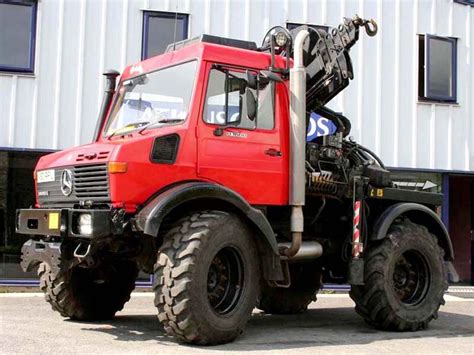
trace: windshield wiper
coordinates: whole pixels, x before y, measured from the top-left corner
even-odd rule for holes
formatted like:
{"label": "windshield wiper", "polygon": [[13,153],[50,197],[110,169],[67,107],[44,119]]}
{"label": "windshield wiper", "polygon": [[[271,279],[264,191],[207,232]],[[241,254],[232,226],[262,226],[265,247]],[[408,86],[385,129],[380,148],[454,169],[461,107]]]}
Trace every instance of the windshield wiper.
{"label": "windshield wiper", "polygon": [[154,122],[151,122],[142,127],[138,133],[142,134],[141,133],[150,127],[156,125],[156,124],[169,123],[177,123],[185,121],[185,119],[179,118],[174,118],[172,119],[162,119],[158,121]]}
{"label": "windshield wiper", "polygon": [[156,122],[158,123],[175,123],[184,121],[186,119],[178,118],[175,118],[171,119],[163,119]]}
{"label": "windshield wiper", "polygon": [[138,121],[140,122],[136,122],[128,124],[113,131],[107,138],[109,140],[118,133],[122,130],[128,128],[137,128],[143,126],[143,125],[146,127],[151,124],[150,123],[149,121]]}

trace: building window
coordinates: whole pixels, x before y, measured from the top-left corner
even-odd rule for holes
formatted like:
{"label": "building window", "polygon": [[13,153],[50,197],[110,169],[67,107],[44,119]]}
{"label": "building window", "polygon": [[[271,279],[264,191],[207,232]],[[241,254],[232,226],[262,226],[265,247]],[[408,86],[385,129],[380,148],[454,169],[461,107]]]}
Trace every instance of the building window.
{"label": "building window", "polygon": [[36,1],[20,0],[0,0],[0,71],[34,73],[35,40],[36,28],[36,19],[37,5]]}
{"label": "building window", "polygon": [[419,35],[419,98],[421,101],[442,102],[455,103],[457,99],[456,85],[457,41],[455,38],[427,35]]}
{"label": "building window", "polygon": [[328,31],[330,27],[329,26],[310,24],[306,24],[290,22],[287,22],[286,27],[290,31],[300,26],[307,26],[311,28],[316,29],[322,30],[326,32]]}
{"label": "building window", "polygon": [[188,35],[188,15],[184,14],[167,12],[157,12],[145,11],[143,21],[142,54],[142,60],[164,53],[168,45],[175,42],[187,39]]}
{"label": "building window", "polygon": [[454,2],[465,5],[469,5],[474,7],[474,0],[454,0]]}

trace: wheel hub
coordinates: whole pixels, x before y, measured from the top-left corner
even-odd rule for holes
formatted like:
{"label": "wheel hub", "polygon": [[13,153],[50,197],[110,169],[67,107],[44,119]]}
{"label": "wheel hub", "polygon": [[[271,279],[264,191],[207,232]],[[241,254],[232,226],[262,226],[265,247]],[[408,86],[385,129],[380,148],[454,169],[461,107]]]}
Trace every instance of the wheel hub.
{"label": "wheel hub", "polygon": [[424,257],[419,253],[413,250],[409,250],[402,254],[396,264],[393,276],[393,283],[394,289],[400,301],[405,304],[410,305],[414,305],[420,303],[425,297],[430,283],[429,276],[429,270],[428,265]]}
{"label": "wheel hub", "polygon": [[242,262],[239,253],[234,248],[226,247],[217,253],[210,265],[207,278],[207,290],[209,303],[216,313],[221,314],[226,314],[234,309],[240,299],[243,283],[243,271]]}

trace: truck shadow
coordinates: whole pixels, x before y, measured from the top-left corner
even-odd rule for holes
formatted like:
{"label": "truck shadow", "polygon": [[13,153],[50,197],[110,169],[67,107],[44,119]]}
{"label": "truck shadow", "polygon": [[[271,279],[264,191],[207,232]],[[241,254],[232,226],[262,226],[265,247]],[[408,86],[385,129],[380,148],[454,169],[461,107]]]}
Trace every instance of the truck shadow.
{"label": "truck shadow", "polygon": [[[301,315],[282,316],[268,315],[256,312],[251,318],[243,335],[233,343],[205,348],[207,350],[253,351],[283,349],[293,349],[310,347],[325,346],[363,345],[382,340],[428,338],[445,338],[469,336],[474,336],[474,316],[444,312],[440,312],[438,320],[432,322],[428,330],[416,332],[393,332],[379,331],[367,325],[355,312],[350,306],[345,308],[330,308],[312,309]],[[94,323],[94,327],[84,327],[83,330],[106,333],[112,336],[118,341],[147,341],[156,342],[160,345],[176,345],[176,340],[167,336],[154,315],[120,315],[112,322]],[[191,349],[195,346],[183,345]]]}

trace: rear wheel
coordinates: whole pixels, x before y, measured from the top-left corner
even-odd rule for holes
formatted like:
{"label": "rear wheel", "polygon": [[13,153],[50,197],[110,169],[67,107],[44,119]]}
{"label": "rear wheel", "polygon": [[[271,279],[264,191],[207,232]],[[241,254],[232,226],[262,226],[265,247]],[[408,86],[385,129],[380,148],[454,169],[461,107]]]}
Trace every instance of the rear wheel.
{"label": "rear wheel", "polygon": [[406,219],[392,226],[387,237],[378,245],[368,249],[365,259],[365,284],[361,286],[352,286],[350,297],[356,302],[356,311],[370,324],[381,329],[403,331],[414,331],[427,328],[429,322],[433,319],[437,318],[440,305],[444,304],[443,295],[448,286],[446,272],[443,259],[444,253],[437,243],[436,237],[429,233],[426,227],[415,224]]}
{"label": "rear wheel", "polygon": [[193,214],[179,221],[166,235],[162,246],[158,254],[158,260],[155,266],[155,304],[158,310],[158,317],[167,333],[185,342],[206,345],[224,343],[234,340],[243,330],[255,306],[259,287],[259,266],[255,243],[247,226],[236,216],[218,211],[207,211]]}
{"label": "rear wheel", "polygon": [[94,268],[83,268],[78,266],[65,270],[61,270],[55,275],[47,263],[41,263],[37,271],[40,278],[40,288],[45,294],[46,301],[51,304],[52,308],[63,316],[76,320],[85,320],[89,321],[110,319],[114,317],[115,313],[123,308],[124,304],[130,299],[130,295],[135,286],[135,280],[138,274],[138,270],[135,262],[123,260],[114,260]]}
{"label": "rear wheel", "polygon": [[262,290],[257,308],[267,313],[274,314],[295,314],[305,312],[311,302],[316,301],[316,295],[321,286],[321,273],[319,268],[312,264],[289,264],[290,272],[291,284],[289,288],[276,288],[265,285]]}

